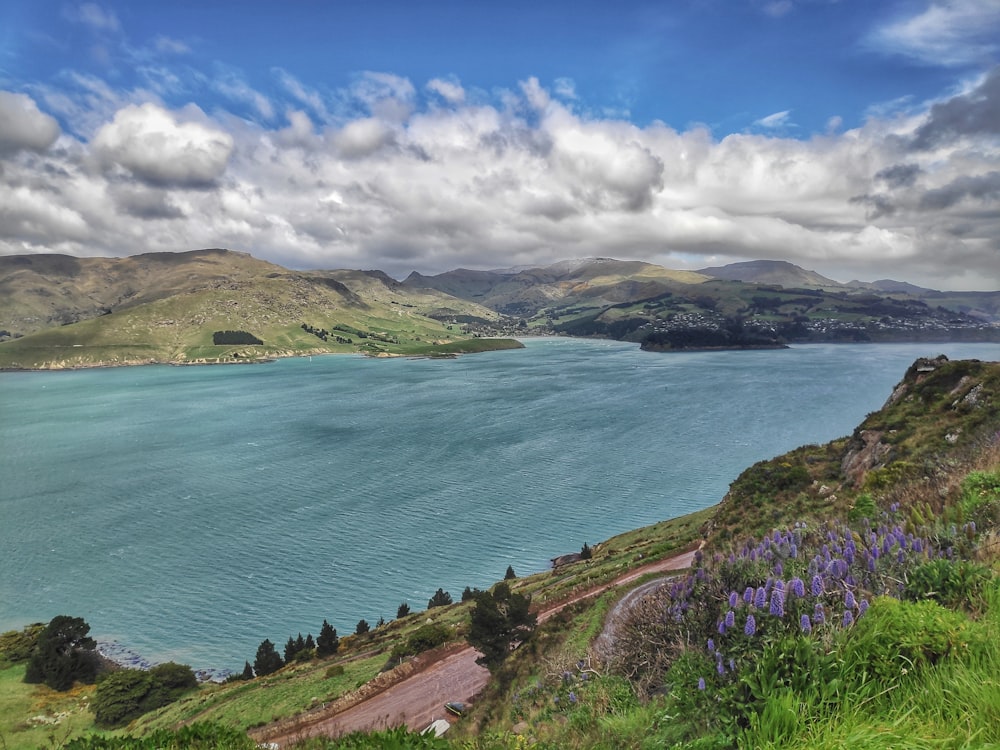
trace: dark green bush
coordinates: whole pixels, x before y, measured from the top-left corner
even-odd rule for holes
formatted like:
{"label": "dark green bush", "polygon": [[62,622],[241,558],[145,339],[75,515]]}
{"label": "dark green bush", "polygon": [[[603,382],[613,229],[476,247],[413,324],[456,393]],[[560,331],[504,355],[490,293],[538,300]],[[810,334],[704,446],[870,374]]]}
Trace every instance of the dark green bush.
{"label": "dark green bush", "polygon": [[939,558],[917,566],[911,572],[904,591],[905,598],[911,601],[930,599],[950,608],[977,611],[982,600],[983,587],[990,579],[990,572],[988,568],[969,561],[961,560],[955,561]]}

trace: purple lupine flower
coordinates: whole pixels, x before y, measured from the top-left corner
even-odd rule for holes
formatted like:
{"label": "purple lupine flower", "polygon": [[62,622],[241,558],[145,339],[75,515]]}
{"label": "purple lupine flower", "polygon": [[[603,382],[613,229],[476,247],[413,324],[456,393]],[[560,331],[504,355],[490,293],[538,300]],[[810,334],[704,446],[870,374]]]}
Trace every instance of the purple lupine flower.
{"label": "purple lupine flower", "polygon": [[854,621],[853,613],[849,610],[844,611],[842,626],[846,628],[852,625]]}
{"label": "purple lupine flower", "polygon": [[735,614],[732,609],[727,612],[724,620],[724,624],[726,628],[730,628],[734,627],[735,623]]}
{"label": "purple lupine flower", "polygon": [[872,556],[869,556],[867,562],[867,568],[870,573],[876,573],[876,558]]}
{"label": "purple lupine flower", "polygon": [[859,611],[858,616],[863,616],[867,611],[870,605],[866,599],[861,599],[857,606]]}
{"label": "purple lupine flower", "polygon": [[818,574],[813,576],[811,584],[811,592],[813,596],[821,596],[824,592],[824,588],[823,581],[822,577]]}
{"label": "purple lupine flower", "polygon": [[812,629],[812,625],[808,614],[802,614],[800,618],[800,628],[804,633],[809,634]]}
{"label": "purple lupine flower", "polygon": [[729,669],[731,672],[735,672],[735,662],[733,658],[730,658],[728,662]]}
{"label": "purple lupine flower", "polygon": [[897,553],[897,563],[901,565],[904,563],[906,558],[904,550],[900,548]]}
{"label": "purple lupine flower", "polygon": [[729,606],[732,610],[737,606],[739,597],[736,591],[732,591],[729,596]]}
{"label": "purple lupine flower", "polygon": [[775,563],[774,570],[774,575],[780,578],[783,574],[783,566],[780,560]]}
{"label": "purple lupine flower", "polygon": [[719,622],[717,630],[720,635],[725,635],[727,629],[727,625],[725,620]]}
{"label": "purple lupine flower", "polygon": [[892,545],[889,537],[884,537],[883,541],[881,549],[882,549],[882,554],[887,556],[890,553]]}
{"label": "purple lupine flower", "polygon": [[772,593],[770,603],[770,614],[779,618],[784,616],[784,600],[785,598],[783,590],[775,589]]}
{"label": "purple lupine flower", "polygon": [[706,684],[705,679],[701,677],[698,682],[698,689],[703,692],[706,688]]}
{"label": "purple lupine flower", "polygon": [[725,669],[723,662],[722,655],[718,654],[716,670],[719,675],[724,675]]}
{"label": "purple lupine flower", "polygon": [[707,650],[711,653],[716,653],[716,648],[715,643],[713,638],[709,638],[707,642]]}
{"label": "purple lupine flower", "polygon": [[756,631],[756,624],[755,619],[752,613],[748,615],[747,620],[744,629],[744,633],[748,636],[753,636]]}
{"label": "purple lupine flower", "polygon": [[753,587],[747,587],[744,593],[743,599],[745,603],[750,604],[753,602],[754,595],[754,591]]}
{"label": "purple lupine flower", "polygon": [[856,602],[855,597],[852,591],[848,589],[845,594],[845,598],[844,605],[847,609],[854,609],[856,606]]}
{"label": "purple lupine flower", "polygon": [[568,698],[571,704],[573,704],[577,703],[577,697],[574,691],[570,691],[568,695]]}
{"label": "purple lupine flower", "polygon": [[764,587],[765,595],[768,595],[772,589],[774,585],[775,579],[769,576],[765,583]]}
{"label": "purple lupine flower", "polygon": [[817,603],[814,608],[814,613],[812,618],[814,624],[821,625],[825,623],[825,614],[824,609],[822,604]]}
{"label": "purple lupine flower", "polygon": [[791,543],[789,550],[789,556],[795,560],[798,556],[798,547],[796,543]]}
{"label": "purple lupine flower", "polygon": [[790,590],[793,595],[800,598],[805,597],[805,588],[804,583],[801,578],[795,576],[790,583]]}
{"label": "purple lupine flower", "polygon": [[759,609],[763,609],[766,605],[766,592],[764,587],[758,587],[755,596],[754,600],[754,604],[755,608]]}

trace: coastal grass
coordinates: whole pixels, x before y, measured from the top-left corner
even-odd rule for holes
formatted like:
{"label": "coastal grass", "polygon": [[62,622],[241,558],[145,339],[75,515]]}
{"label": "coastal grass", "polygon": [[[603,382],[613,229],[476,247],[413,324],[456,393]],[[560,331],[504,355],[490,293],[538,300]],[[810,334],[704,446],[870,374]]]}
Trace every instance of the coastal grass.
{"label": "coastal grass", "polygon": [[43,685],[29,685],[24,683],[25,664],[8,665],[4,662],[0,669],[0,748],[7,750],[34,750],[45,747],[60,747],[68,738],[79,736],[93,730],[93,715],[88,708],[95,687],[78,685],[68,692],[63,693],[52,690]]}
{"label": "coastal grass", "polygon": [[[375,677],[386,662],[385,655],[378,655],[347,661],[326,661],[292,665],[276,673],[250,681],[204,686],[196,693],[158,711],[140,718],[131,725],[130,731],[141,734],[154,729],[172,728],[195,722],[213,722],[248,730],[272,721],[293,717],[341,697]],[[329,670],[337,663],[343,669]]]}

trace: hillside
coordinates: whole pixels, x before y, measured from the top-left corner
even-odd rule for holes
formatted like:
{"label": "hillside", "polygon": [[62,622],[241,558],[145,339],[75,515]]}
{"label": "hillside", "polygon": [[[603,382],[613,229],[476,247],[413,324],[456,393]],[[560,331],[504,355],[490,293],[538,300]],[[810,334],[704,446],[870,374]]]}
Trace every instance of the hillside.
{"label": "hillside", "polygon": [[547,267],[486,271],[458,270],[430,277],[412,274],[403,282],[407,287],[437,289],[523,320],[529,331],[576,336],[598,336],[637,342],[650,351],[731,348],[772,348],[794,343],[837,342],[962,341],[1000,341],[999,293],[942,293],[893,282],[841,284],[785,261],[753,261],[691,272],[673,271],[647,263],[599,258],[560,262]]}
{"label": "hillside", "polygon": [[[361,352],[377,355],[402,354],[435,354],[437,345],[450,344],[444,355],[460,350],[457,343],[472,338],[462,330],[462,322],[493,323],[500,318],[494,311],[432,290],[411,291],[379,271],[291,271],[241,253],[224,250],[202,250],[185,253],[157,253],[117,259],[58,256],[8,256],[0,261],[0,368],[49,369],[156,362],[191,363],[258,361],[277,357],[338,352]],[[222,342],[220,332],[243,332]],[[475,351],[490,347],[484,342],[476,342]]]}
{"label": "hillside", "polygon": [[[614,538],[591,548],[592,555],[541,574],[509,580],[513,591],[529,596],[544,621],[491,676],[471,707],[440,741],[401,732],[353,735],[347,745],[313,738],[303,748],[431,747],[476,749],[656,747],[981,747],[1000,743],[1000,687],[995,680],[1000,658],[1000,363],[938,359],[915,361],[880,410],[867,416],[851,435],[820,446],[806,446],[747,468],[716,508]],[[190,746],[170,732],[193,722],[210,720],[202,747],[247,748],[276,738],[287,747],[319,727],[335,735],[351,710],[410,681],[416,694],[441,686],[439,667],[464,648],[473,601],[400,616],[366,634],[344,637],[335,657],[297,659],[274,674],[200,690],[131,724],[132,735],[154,732],[158,747]],[[86,729],[87,703],[78,694],[53,702],[74,734]],[[665,579],[652,571],[702,539],[689,574]],[[30,703],[8,677],[17,666],[0,669],[6,691],[24,712]],[[391,710],[379,708],[365,726],[385,730]],[[8,723],[5,744],[15,749],[26,731]],[[125,740],[79,747],[140,747]],[[410,729],[422,729],[427,718],[414,713]]]}

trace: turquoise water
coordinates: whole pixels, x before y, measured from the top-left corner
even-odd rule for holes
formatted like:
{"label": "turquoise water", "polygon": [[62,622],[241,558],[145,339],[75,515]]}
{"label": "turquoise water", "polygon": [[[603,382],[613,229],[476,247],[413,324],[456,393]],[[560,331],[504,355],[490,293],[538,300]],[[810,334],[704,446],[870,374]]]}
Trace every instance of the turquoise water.
{"label": "turquoise water", "polygon": [[127,368],[68,372],[0,374],[0,630],[67,614],[85,617],[98,638],[119,641],[152,660],[177,660],[197,667],[240,668],[265,637],[282,644],[290,634],[318,632],[324,617],[346,635],[360,619],[392,618],[401,601],[421,610],[439,586],[458,598],[464,586],[485,587],[502,577],[508,563],[520,574],[544,570],[550,558],[630,529],[713,505],[745,467],[805,443],[821,442],[850,433],[866,413],[879,408],[917,356],[1000,358],[998,345],[813,345],[780,351],[652,354],[618,342],[528,338],[525,350],[479,354],[452,360],[371,359],[349,356],[291,359],[260,366]]}

